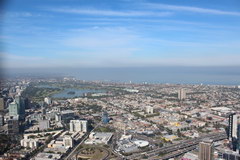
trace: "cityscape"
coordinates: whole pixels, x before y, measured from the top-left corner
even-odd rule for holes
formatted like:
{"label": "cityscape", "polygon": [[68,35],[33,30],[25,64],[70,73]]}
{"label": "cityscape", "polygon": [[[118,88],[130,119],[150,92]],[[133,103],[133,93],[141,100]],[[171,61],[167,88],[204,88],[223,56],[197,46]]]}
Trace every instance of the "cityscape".
{"label": "cityscape", "polygon": [[208,85],[155,84],[122,83],[90,81],[78,80],[72,77],[44,78],[25,78],[9,79],[4,82],[1,87],[1,115],[0,119],[1,139],[1,159],[25,159],[40,160],[61,159],[70,160],[93,159],[165,159],[194,160],[233,159],[240,159],[240,117],[239,112],[240,104],[239,100],[240,96],[240,86]]}
{"label": "cityscape", "polygon": [[0,160],[240,160],[240,0],[81,0],[0,0]]}

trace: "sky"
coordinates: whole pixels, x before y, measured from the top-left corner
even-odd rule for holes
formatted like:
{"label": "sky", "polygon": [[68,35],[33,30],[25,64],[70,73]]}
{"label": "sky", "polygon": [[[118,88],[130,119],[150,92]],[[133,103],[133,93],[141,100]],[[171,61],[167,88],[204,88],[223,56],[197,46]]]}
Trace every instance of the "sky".
{"label": "sky", "polygon": [[240,0],[132,0],[10,0],[4,5],[4,9],[1,15],[1,57],[4,68],[27,68],[76,67],[143,67],[147,66],[151,67],[158,66],[240,66]]}

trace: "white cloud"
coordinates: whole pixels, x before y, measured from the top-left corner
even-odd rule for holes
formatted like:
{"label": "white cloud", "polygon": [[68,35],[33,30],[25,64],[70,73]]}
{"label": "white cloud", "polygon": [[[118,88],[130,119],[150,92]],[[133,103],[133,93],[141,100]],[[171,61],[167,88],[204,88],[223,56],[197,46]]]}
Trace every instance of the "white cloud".
{"label": "white cloud", "polygon": [[55,12],[65,13],[80,14],[87,15],[104,16],[112,16],[127,17],[131,17],[148,16],[169,16],[173,14],[170,12],[160,12],[142,11],[120,11],[106,10],[92,9],[88,9],[70,8],[50,8],[52,9],[47,9],[47,10]]}
{"label": "white cloud", "polygon": [[171,5],[155,3],[145,3],[142,5],[149,7],[153,9],[161,9],[175,11],[183,11],[199,13],[209,14],[220,15],[225,15],[236,16],[240,16],[240,12],[225,11],[221,10],[213,9],[203,8],[188,6]]}
{"label": "white cloud", "polygon": [[17,17],[15,18],[22,17],[40,17],[44,15],[38,13],[24,12],[6,12],[5,11],[4,16],[9,17]]}

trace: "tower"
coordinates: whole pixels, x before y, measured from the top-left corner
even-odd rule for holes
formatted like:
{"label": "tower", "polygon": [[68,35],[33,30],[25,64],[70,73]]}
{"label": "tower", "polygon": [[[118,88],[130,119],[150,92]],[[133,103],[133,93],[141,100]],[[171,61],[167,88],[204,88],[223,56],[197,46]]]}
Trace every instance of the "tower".
{"label": "tower", "polygon": [[178,92],[178,99],[181,100],[186,99],[186,93],[184,89],[180,89]]}
{"label": "tower", "polygon": [[214,149],[214,145],[212,140],[208,139],[204,139],[202,143],[201,141],[199,144],[199,160],[212,160],[214,159],[213,155]]}
{"label": "tower", "polygon": [[5,106],[4,99],[5,98],[0,98],[0,111],[3,111],[5,107],[3,106]]}
{"label": "tower", "polygon": [[109,122],[108,113],[105,111],[104,110],[102,117],[102,121],[105,125],[106,124]]}
{"label": "tower", "polygon": [[233,147],[231,147],[233,151],[238,151],[239,153],[240,149],[240,115],[235,113],[231,113],[233,114],[229,115],[229,126],[228,137],[230,142],[231,140],[231,146]]}
{"label": "tower", "polygon": [[11,103],[10,103],[8,108],[9,110],[9,116],[18,116],[19,114],[19,105],[15,100]]}

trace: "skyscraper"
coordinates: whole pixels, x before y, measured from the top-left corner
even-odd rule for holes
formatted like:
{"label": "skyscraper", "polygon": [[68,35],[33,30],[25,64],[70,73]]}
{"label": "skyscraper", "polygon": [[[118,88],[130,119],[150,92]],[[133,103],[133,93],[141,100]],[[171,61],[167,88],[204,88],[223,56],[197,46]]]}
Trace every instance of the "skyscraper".
{"label": "skyscraper", "polygon": [[180,89],[178,92],[178,99],[181,100],[186,99],[186,93],[184,89]]}
{"label": "skyscraper", "polygon": [[4,105],[5,107],[4,103],[4,99],[2,98],[0,98],[0,111],[3,111],[4,109]]}
{"label": "skyscraper", "polygon": [[12,117],[14,116],[10,116],[10,118],[7,122],[8,126],[8,134],[13,135],[15,135],[19,133],[19,122],[17,117],[16,116]]}
{"label": "skyscraper", "polygon": [[231,147],[233,151],[238,151],[239,153],[240,149],[240,115],[235,113],[234,113],[230,115],[229,116],[229,131],[228,135],[230,142],[231,140],[231,146],[233,147]]}
{"label": "skyscraper", "polygon": [[19,113],[20,119],[24,119],[25,115],[25,101],[23,97],[19,96],[15,98],[15,99],[19,106]]}
{"label": "skyscraper", "polygon": [[9,116],[18,116],[19,114],[19,105],[15,100],[11,103],[10,103],[8,108],[9,110]]}
{"label": "skyscraper", "polygon": [[102,117],[102,121],[105,125],[106,124],[109,122],[108,113],[105,111],[104,110]]}
{"label": "skyscraper", "polygon": [[233,137],[233,133],[235,135],[237,134],[235,133],[236,131],[235,132],[236,129],[236,120],[237,120],[236,116],[237,118],[236,113],[233,113],[229,115],[229,126],[228,137],[230,141],[231,141]]}
{"label": "skyscraper", "polygon": [[214,150],[214,146],[213,141],[209,139],[205,139],[204,141],[199,143],[199,160],[212,160],[214,159],[213,154]]}
{"label": "skyscraper", "polygon": [[1,128],[4,124],[4,116],[0,114],[0,126]]}
{"label": "skyscraper", "polygon": [[20,119],[24,119],[25,115],[25,106],[24,101],[22,97],[16,97],[14,101],[11,103],[10,103],[8,108],[9,110],[9,115],[12,116],[19,116]]}

